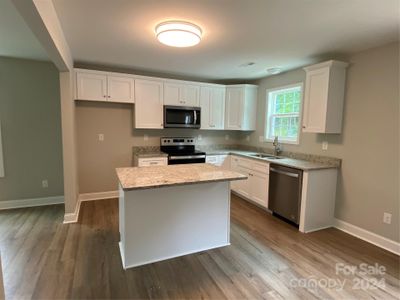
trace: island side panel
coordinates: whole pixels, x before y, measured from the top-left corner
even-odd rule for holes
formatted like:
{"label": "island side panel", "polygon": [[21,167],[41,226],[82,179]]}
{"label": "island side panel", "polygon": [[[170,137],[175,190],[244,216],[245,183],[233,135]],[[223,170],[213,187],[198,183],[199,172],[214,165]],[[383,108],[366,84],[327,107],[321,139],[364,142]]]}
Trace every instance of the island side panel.
{"label": "island side panel", "polygon": [[324,169],[320,170],[316,170],[305,172],[303,174],[302,197],[299,230],[304,233],[311,232],[331,227],[334,225],[334,219],[336,195],[337,177],[337,169]]}
{"label": "island side panel", "polygon": [[122,243],[121,256],[123,254],[124,268],[132,267],[219,247],[229,245],[230,223],[230,199],[229,182],[215,182],[139,190],[123,191],[123,208],[121,212],[125,216],[119,220],[124,220],[124,243]]}
{"label": "island side panel", "polygon": [[124,196],[125,194],[120,184],[119,185],[119,228],[120,240],[119,245],[122,261],[123,266],[125,269],[125,263],[124,258],[125,256],[123,252],[125,247],[125,215],[124,210],[125,212],[124,205],[125,205]]}

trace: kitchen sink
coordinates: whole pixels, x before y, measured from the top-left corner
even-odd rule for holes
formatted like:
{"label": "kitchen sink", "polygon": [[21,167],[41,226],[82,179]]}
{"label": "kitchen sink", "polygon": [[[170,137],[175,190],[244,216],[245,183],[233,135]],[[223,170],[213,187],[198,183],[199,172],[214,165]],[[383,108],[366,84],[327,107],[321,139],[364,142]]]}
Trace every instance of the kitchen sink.
{"label": "kitchen sink", "polygon": [[275,155],[263,154],[252,154],[249,156],[251,156],[264,159],[280,159],[284,157],[273,156]]}

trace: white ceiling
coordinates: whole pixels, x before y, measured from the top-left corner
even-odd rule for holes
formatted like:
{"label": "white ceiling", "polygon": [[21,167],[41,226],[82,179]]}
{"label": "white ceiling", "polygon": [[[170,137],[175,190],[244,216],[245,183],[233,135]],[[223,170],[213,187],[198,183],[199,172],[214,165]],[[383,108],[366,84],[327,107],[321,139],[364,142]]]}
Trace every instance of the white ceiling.
{"label": "white ceiling", "polygon": [[22,58],[38,60],[48,60],[48,56],[21,16],[19,14],[10,0],[0,0],[0,56]]}
{"label": "white ceiling", "polygon": [[[399,12],[399,0],[205,0],[199,1],[175,0],[53,0],[75,62],[137,69],[211,79],[257,78],[266,76],[266,67],[282,66],[285,71],[314,62],[320,57],[327,57],[349,54],[393,41],[398,40]],[[186,20],[199,25],[204,33],[202,42],[197,46],[190,48],[173,48],[162,45],[155,39],[154,26],[160,22],[173,19]],[[247,67],[239,66],[248,62],[255,62],[255,65]]]}

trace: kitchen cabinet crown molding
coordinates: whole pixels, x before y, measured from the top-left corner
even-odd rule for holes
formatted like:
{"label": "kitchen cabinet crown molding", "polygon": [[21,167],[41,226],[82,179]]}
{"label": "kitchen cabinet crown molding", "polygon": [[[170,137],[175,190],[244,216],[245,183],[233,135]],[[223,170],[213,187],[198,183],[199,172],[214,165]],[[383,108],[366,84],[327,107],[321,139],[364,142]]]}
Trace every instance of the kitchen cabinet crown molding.
{"label": "kitchen cabinet crown molding", "polygon": [[327,67],[332,67],[332,66],[336,67],[347,68],[349,65],[349,63],[341,61],[334,60],[331,60],[327,61],[319,63],[304,67],[303,69],[306,71],[310,71]]}

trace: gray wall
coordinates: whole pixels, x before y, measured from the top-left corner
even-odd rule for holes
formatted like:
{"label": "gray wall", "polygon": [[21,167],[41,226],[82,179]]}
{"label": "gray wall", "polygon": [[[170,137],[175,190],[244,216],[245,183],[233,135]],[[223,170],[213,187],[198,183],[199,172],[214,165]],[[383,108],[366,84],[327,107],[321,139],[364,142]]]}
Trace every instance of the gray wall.
{"label": "gray wall", "polygon": [[[80,193],[90,193],[117,190],[117,180],[115,172],[115,167],[124,167],[132,165],[132,146],[159,146],[161,136],[195,136],[202,135],[202,140],[197,143],[206,145],[211,144],[228,144],[237,143],[238,139],[238,133],[230,131],[212,131],[180,129],[150,130],[141,130],[133,128],[133,105],[84,101],[76,101],[77,116],[78,162],[79,181]],[[97,139],[100,133],[104,134],[105,139],[102,143]],[[144,134],[148,135],[148,141],[144,140]],[[225,135],[229,135],[229,140],[225,140]]]}
{"label": "gray wall", "polygon": [[[5,169],[5,177],[0,179],[0,201],[55,196],[63,196],[62,144],[61,139],[59,73],[53,64],[44,62],[0,57],[0,119],[2,126],[3,149]],[[50,185],[47,189],[42,188],[42,179],[47,179]]]}
{"label": "gray wall", "polygon": [[[394,43],[355,54],[347,59],[350,64],[347,73],[343,133],[339,135],[312,134],[308,133],[301,134],[300,145],[284,145],[284,150],[305,153],[310,153],[341,158],[342,162],[337,190],[336,217],[347,222],[371,231],[396,241],[400,241],[399,226],[399,192],[398,188],[399,178],[399,43]],[[272,77],[268,77],[257,82],[259,86],[259,97],[257,123],[257,131],[251,134],[251,141],[247,143],[242,135],[242,142],[260,147],[272,147],[271,143],[259,143],[259,136],[263,136],[265,115],[266,90],[272,88],[298,82],[305,82],[305,71],[299,69]],[[392,225],[387,225],[382,222],[384,212],[392,213]],[[329,146],[327,152],[322,150],[322,141],[329,141]]]}

